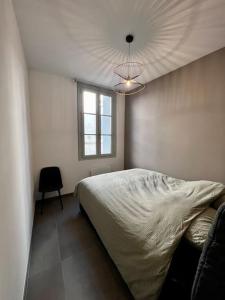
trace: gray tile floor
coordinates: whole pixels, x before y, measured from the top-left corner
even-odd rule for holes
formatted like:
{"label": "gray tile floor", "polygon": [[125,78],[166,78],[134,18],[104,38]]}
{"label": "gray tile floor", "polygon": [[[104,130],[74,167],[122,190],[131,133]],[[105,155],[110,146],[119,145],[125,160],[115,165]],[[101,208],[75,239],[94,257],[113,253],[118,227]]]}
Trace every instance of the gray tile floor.
{"label": "gray tile floor", "polygon": [[26,300],[92,300],[96,299],[101,300],[131,300],[133,299],[129,291],[121,277],[98,238],[85,216],[81,215],[76,200],[71,196],[63,196],[64,210],[61,211],[58,199],[47,200],[44,209],[44,214],[41,216],[36,208],[31,248],[31,257]]}

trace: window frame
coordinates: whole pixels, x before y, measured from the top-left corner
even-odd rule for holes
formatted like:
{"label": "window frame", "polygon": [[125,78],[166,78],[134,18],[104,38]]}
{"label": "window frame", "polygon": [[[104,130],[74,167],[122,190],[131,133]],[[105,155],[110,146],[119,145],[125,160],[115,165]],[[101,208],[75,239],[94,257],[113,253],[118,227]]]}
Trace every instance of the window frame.
{"label": "window frame", "polygon": [[[104,158],[112,158],[116,156],[116,129],[117,131],[116,124],[117,123],[116,116],[117,116],[116,109],[116,97],[115,92],[104,88],[91,85],[80,82],[77,82],[77,105],[78,127],[78,156],[79,160],[101,159]],[[83,91],[87,91],[96,93],[96,155],[85,155],[84,152],[85,145],[84,142],[84,121],[83,100]],[[100,154],[101,146],[101,116],[100,109],[100,95],[103,95],[111,97],[111,138],[111,154]]]}

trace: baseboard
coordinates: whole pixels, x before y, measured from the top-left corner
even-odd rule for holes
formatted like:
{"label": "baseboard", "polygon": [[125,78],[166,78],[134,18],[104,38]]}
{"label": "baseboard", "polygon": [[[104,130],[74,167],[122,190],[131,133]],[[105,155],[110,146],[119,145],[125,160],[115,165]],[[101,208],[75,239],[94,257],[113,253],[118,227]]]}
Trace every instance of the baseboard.
{"label": "baseboard", "polygon": [[28,261],[26,275],[24,290],[23,296],[23,300],[26,300],[27,298],[28,283],[29,277],[30,268],[31,254],[31,242],[30,244],[29,254]]}
{"label": "baseboard", "polygon": [[26,274],[24,289],[23,296],[23,300],[26,300],[27,299],[28,283],[30,270],[31,254],[32,237],[33,235],[34,218],[35,211],[35,208],[34,206],[33,213],[33,217],[31,233],[29,249],[29,253],[28,258]]}

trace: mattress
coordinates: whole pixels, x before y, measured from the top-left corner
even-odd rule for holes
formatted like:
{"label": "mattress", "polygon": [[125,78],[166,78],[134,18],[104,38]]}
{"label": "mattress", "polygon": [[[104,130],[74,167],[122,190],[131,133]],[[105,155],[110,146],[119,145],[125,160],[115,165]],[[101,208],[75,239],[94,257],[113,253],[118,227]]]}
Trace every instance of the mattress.
{"label": "mattress", "polygon": [[223,184],[207,181],[185,181],[170,177],[164,174],[142,169],[133,169],[124,171],[116,172],[90,177],[83,180],[76,186],[76,193],[104,245],[131,291],[136,300],[157,300],[168,271],[173,254],[181,238],[193,220],[205,210],[224,190]]}

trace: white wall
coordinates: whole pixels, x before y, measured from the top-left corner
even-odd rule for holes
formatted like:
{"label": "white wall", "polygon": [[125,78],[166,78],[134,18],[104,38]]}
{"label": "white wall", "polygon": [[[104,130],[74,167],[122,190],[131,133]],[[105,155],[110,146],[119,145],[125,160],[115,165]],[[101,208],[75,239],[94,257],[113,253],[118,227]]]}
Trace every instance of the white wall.
{"label": "white wall", "polygon": [[1,0],[0,3],[0,300],[22,300],[23,296],[26,274],[31,236],[33,217],[32,183],[31,178],[29,124],[28,89],[27,70],[17,25],[12,5],[11,0]]}
{"label": "white wall", "polygon": [[[63,193],[70,193],[74,191],[75,183],[85,177],[89,176],[91,168],[98,168],[104,166],[111,166],[112,171],[124,169],[124,121],[125,105],[124,96],[117,97],[117,154],[116,158],[80,161],[78,159],[78,141],[77,118],[77,89],[76,84],[70,79],[32,70],[29,77],[30,81],[31,109],[33,156],[34,157],[33,164],[34,174],[37,188],[40,169],[46,166],[56,165],[60,167],[62,174],[64,185]],[[37,200],[41,196],[36,193]]]}

